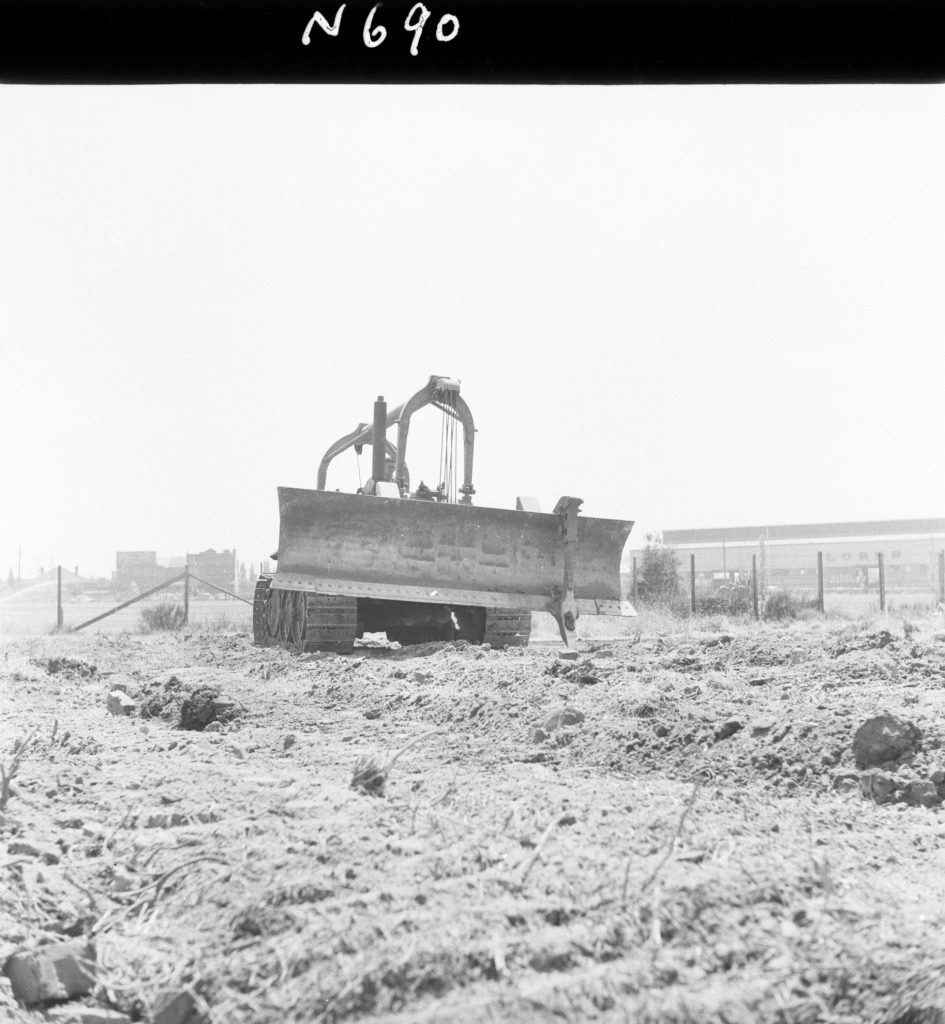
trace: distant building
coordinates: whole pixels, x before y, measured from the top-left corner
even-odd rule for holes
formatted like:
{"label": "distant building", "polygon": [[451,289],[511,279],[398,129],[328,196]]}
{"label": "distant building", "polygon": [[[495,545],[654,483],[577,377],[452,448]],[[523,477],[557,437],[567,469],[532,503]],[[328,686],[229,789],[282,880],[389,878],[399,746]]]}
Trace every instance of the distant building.
{"label": "distant building", "polygon": [[198,554],[187,554],[187,563],[191,572],[207,582],[230,591],[234,591],[237,584],[237,566],[235,550],[225,550],[217,553],[214,549],[208,549]]}
{"label": "distant building", "polygon": [[232,591],[237,578],[236,550],[225,550],[219,553],[212,548],[199,553],[170,557],[162,560],[168,564],[159,564],[156,551],[125,551],[116,553],[116,570],[112,575],[112,588],[117,593],[125,593],[135,588],[141,591],[150,589],[180,574],[185,566],[189,566],[191,572],[208,583]]}
{"label": "distant building", "polygon": [[173,577],[177,571],[158,564],[156,551],[118,551],[116,555],[116,569],[112,576],[112,587],[115,592],[122,593],[136,588],[140,591],[148,590]]}
{"label": "distant building", "polygon": [[[681,575],[689,576],[690,556],[694,556],[697,582],[719,584],[749,579],[754,555],[760,577],[766,586],[792,590],[817,590],[817,552],[823,553],[825,584],[827,590],[869,590],[878,588],[878,553],[883,553],[886,590],[925,591],[936,587],[939,552],[945,548],[945,519],[914,519],[857,522],[678,530],[662,531],[663,545],[674,550],[679,558]],[[642,549],[636,544],[629,554],[637,556],[639,566]]]}

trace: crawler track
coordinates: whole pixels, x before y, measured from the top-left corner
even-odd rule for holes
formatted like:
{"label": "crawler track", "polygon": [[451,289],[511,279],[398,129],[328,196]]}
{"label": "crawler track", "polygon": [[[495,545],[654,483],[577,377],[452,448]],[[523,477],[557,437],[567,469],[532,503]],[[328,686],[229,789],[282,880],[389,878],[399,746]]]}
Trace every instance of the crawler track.
{"label": "crawler track", "polygon": [[301,652],[328,651],[346,654],[352,650],[357,633],[357,599],[349,597],[275,589],[271,587],[272,576],[262,576],[257,580],[253,612],[254,642],[259,646],[281,645]]}
{"label": "crawler track", "polygon": [[[253,607],[253,631],[255,644],[262,647],[281,646],[301,652],[327,651],[348,654],[353,648],[355,639],[362,633],[357,598],[272,588],[273,574],[264,574],[257,579]],[[489,609],[457,608],[454,619],[455,625],[429,622],[406,624],[400,621],[386,628],[388,638],[405,646],[435,640],[465,639],[473,643],[486,643],[495,648],[528,646],[531,629],[531,613],[517,609]],[[368,630],[381,628],[376,622]]]}

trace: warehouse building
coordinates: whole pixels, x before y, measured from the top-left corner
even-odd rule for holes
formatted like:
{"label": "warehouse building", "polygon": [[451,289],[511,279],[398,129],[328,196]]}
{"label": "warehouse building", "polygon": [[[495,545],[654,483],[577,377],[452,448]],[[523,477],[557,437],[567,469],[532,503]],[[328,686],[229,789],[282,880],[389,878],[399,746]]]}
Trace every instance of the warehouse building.
{"label": "warehouse building", "polygon": [[[705,586],[719,586],[743,583],[751,576],[753,555],[762,586],[801,592],[817,590],[818,552],[823,556],[825,589],[833,591],[877,590],[879,585],[879,553],[883,556],[886,590],[902,592],[935,592],[939,587],[939,558],[945,546],[945,519],[911,519],[858,522],[672,530],[662,532],[663,545],[676,551],[682,576],[689,577],[691,556],[695,558],[696,580]],[[641,563],[642,546],[630,552]]]}

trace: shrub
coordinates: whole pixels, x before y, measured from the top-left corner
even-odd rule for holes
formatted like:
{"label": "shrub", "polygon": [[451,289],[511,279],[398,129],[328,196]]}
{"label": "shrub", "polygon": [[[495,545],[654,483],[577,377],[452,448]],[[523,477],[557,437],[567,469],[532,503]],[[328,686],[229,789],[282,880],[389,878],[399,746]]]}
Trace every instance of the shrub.
{"label": "shrub", "polygon": [[642,563],[638,572],[637,583],[638,600],[645,603],[664,602],[675,597],[680,591],[678,557],[674,549],[664,547],[660,536],[656,534],[647,534],[645,547],[642,554]]}
{"label": "shrub", "polygon": [[174,602],[162,602],[154,606],[144,609],[141,614],[141,632],[148,633],[159,631],[172,631],[181,629],[185,623],[184,611],[183,606]]}
{"label": "shrub", "polygon": [[735,616],[748,615],[753,611],[751,592],[746,588],[735,588],[697,596],[697,608],[700,614]]}
{"label": "shrub", "polygon": [[779,620],[796,619],[801,609],[801,602],[787,591],[777,591],[767,597],[764,603],[764,610],[763,615],[766,620]]}

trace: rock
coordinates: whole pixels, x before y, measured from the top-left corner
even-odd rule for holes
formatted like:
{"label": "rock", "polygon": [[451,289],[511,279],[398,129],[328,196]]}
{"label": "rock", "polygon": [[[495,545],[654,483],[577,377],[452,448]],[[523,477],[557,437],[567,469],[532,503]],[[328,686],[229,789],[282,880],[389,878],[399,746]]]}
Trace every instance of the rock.
{"label": "rock", "polygon": [[223,724],[219,721],[215,720],[210,722],[205,726],[204,731],[210,733],[222,733],[224,728]]}
{"label": "rock", "polygon": [[766,735],[775,727],[776,723],[774,719],[760,719],[752,724],[751,737],[760,737]]}
{"label": "rock", "polygon": [[866,720],[857,730],[853,739],[853,752],[857,767],[864,769],[880,765],[900,758],[905,755],[913,754],[921,742],[922,735],[916,724],[888,713]]}
{"label": "rock", "polygon": [[860,782],[860,776],[858,772],[850,770],[840,770],[832,774],[832,782],[833,788],[839,791],[844,792],[856,790],[859,786]]}
{"label": "rock", "polygon": [[559,650],[557,655],[559,659],[573,661],[579,657],[578,651],[574,649],[565,647]]}
{"label": "rock", "polygon": [[918,780],[907,783],[901,790],[898,799],[911,806],[921,806],[930,807],[939,804],[941,800],[935,785],[931,780]]}
{"label": "rock", "polygon": [[133,714],[136,706],[135,703],[123,690],[111,690],[107,698],[107,709],[112,715],[127,716]]}
{"label": "rock", "polygon": [[896,784],[894,778],[888,773],[875,768],[862,773],[859,779],[861,792],[865,798],[871,799],[878,804],[890,803],[894,801],[896,793]]}
{"label": "rock", "polygon": [[731,719],[720,725],[714,732],[715,741],[721,741],[729,738],[744,728],[743,723],[735,719]]}
{"label": "rock", "polygon": [[67,999],[90,992],[94,985],[94,977],[91,972],[95,954],[92,946],[81,939],[38,947],[35,951],[14,953],[5,963],[4,972],[11,984],[15,996],[28,1006],[43,1002]]}
{"label": "rock", "polygon": [[25,838],[11,841],[7,847],[7,852],[11,855],[24,855],[42,859],[45,864],[57,864],[61,858],[61,853],[58,847],[50,843],[43,843]]}
{"label": "rock", "polygon": [[157,997],[151,1008],[151,1019],[154,1024],[198,1024],[202,1017],[197,1010],[192,996],[188,992],[174,991],[166,991]]}
{"label": "rock", "polygon": [[548,716],[541,728],[547,733],[553,732],[563,726],[568,726],[580,724],[585,721],[585,714],[577,709],[566,707]]}
{"label": "rock", "polygon": [[549,738],[549,734],[542,728],[537,728],[532,731],[531,738],[532,742],[540,744],[547,740]]}
{"label": "rock", "polygon": [[283,750],[287,750],[291,748],[297,744],[297,739],[295,735],[290,733],[285,736],[283,740]]}

